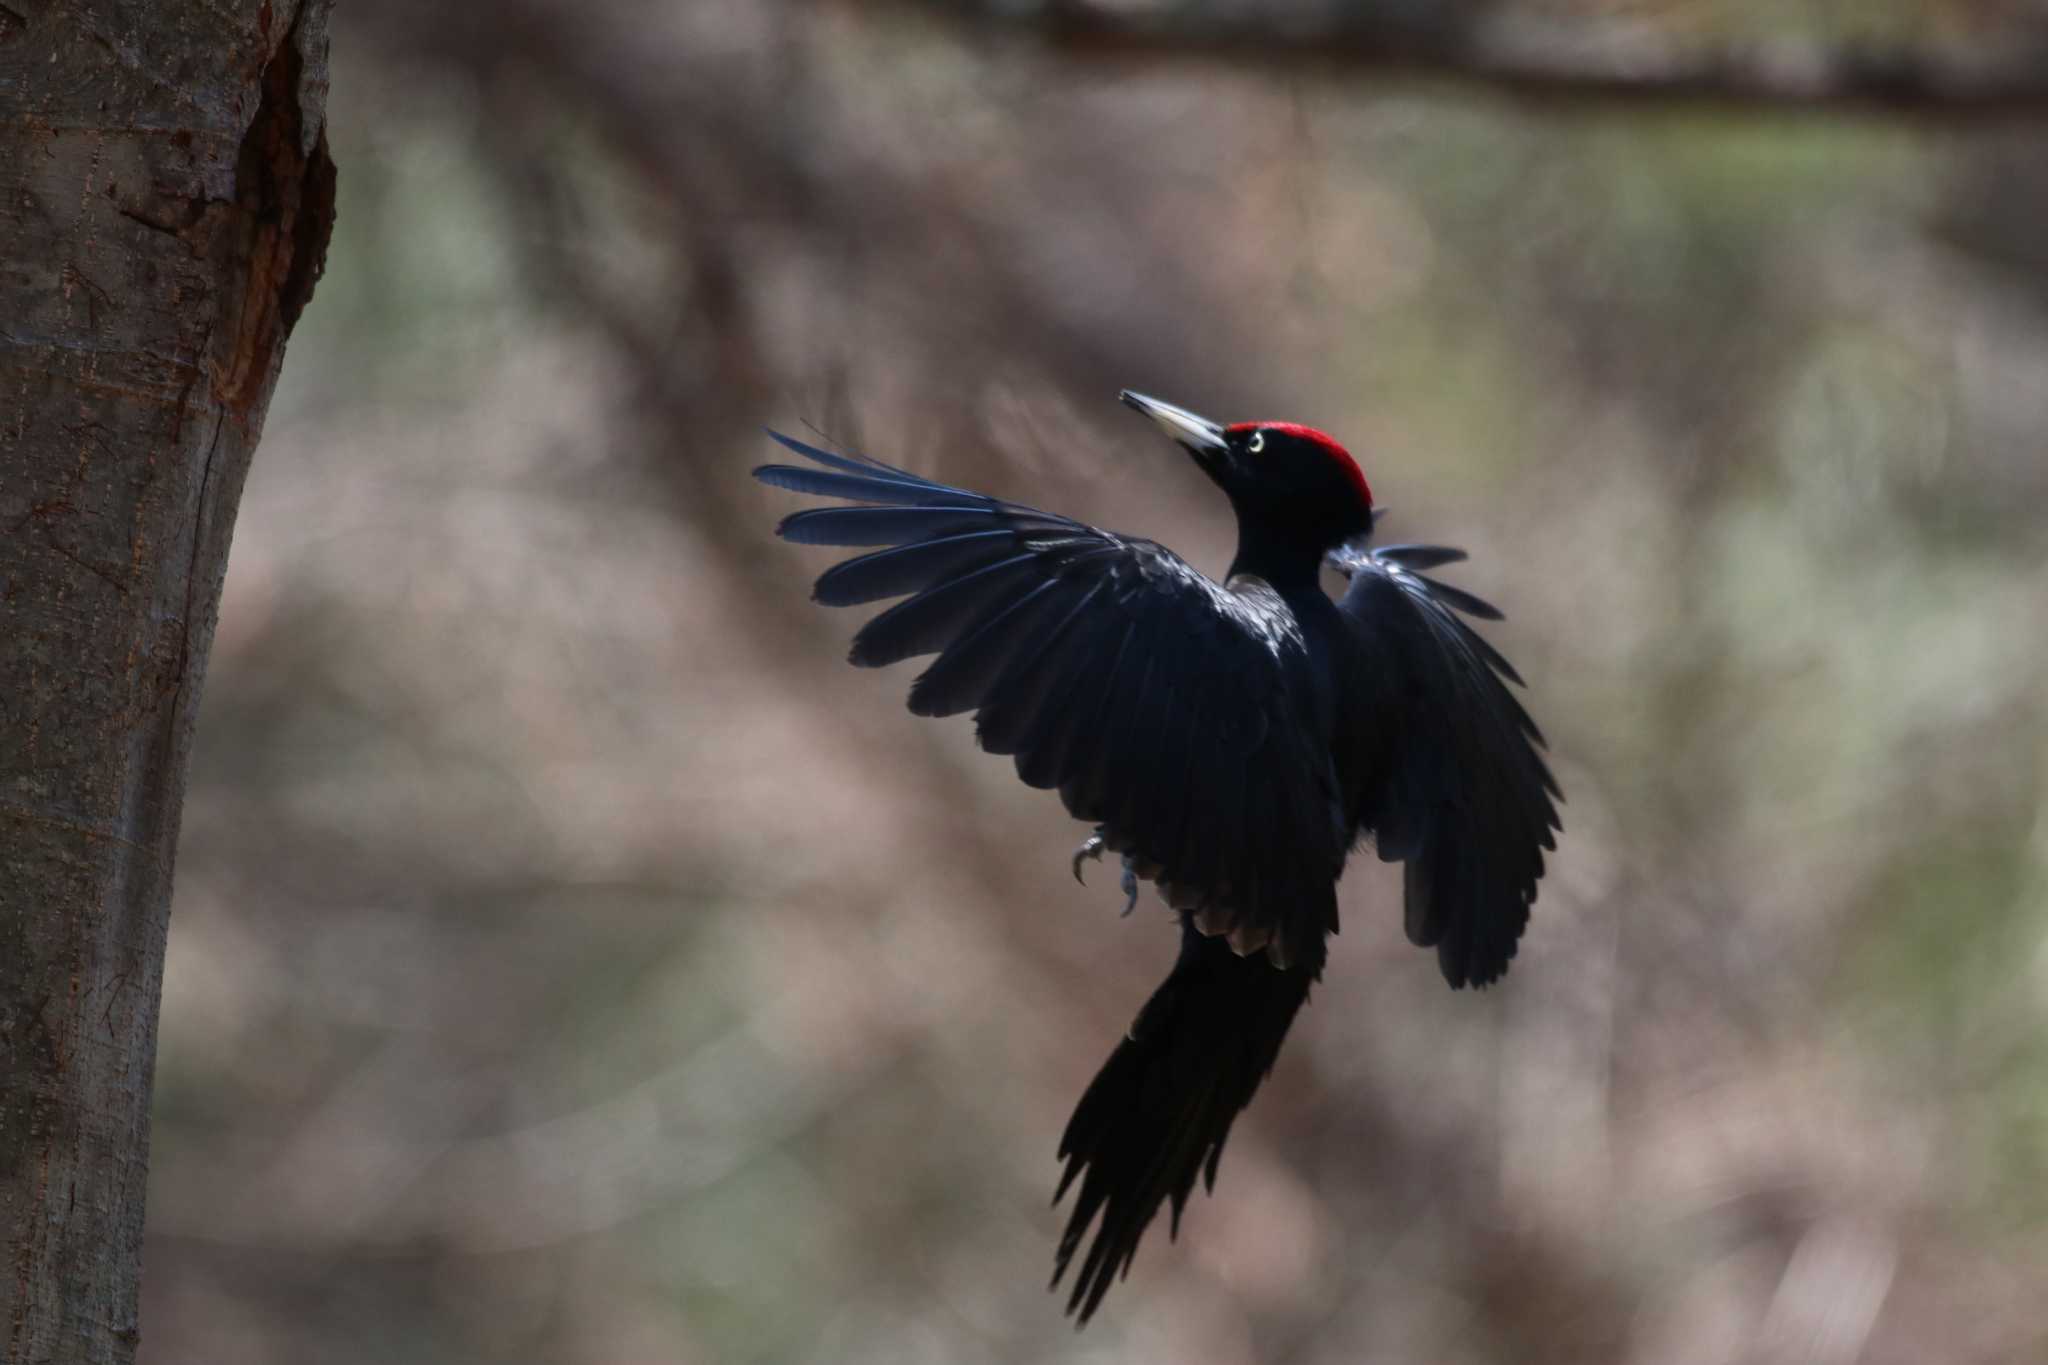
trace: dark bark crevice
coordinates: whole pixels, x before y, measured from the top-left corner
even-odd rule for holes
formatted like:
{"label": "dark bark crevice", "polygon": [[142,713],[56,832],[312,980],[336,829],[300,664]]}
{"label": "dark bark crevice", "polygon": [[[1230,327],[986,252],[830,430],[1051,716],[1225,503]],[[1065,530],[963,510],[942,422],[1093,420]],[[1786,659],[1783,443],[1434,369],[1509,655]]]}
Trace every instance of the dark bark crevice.
{"label": "dark bark crevice", "polygon": [[[249,260],[238,315],[227,333],[226,358],[215,366],[214,393],[239,419],[246,420],[259,391],[265,391],[275,367],[276,351],[300,315],[321,273],[334,214],[335,170],[327,149],[324,124],[309,128],[299,99],[304,67],[296,21],[263,69],[259,78],[260,104],[242,142],[237,164],[235,212],[225,230],[242,240],[233,243]],[[267,2],[258,18],[266,30],[272,23]]]}

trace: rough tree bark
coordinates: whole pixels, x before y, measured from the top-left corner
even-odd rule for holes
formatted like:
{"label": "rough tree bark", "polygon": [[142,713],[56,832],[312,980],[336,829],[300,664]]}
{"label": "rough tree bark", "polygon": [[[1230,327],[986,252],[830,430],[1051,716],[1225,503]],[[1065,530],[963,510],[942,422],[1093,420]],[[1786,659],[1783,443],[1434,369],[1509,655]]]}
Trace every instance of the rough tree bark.
{"label": "rough tree bark", "polygon": [[130,1360],[135,1352],[150,1090],[172,870],[188,751],[237,502],[289,333],[317,280],[332,219],[334,173],[324,145],[328,0],[0,0],[0,1359],[17,1362]]}

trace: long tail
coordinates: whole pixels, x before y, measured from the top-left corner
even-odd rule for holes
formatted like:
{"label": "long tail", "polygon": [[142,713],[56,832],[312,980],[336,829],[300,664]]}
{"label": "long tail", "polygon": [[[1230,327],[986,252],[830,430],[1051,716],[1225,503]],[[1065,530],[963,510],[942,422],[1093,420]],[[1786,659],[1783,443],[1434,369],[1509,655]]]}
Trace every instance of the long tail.
{"label": "long tail", "polygon": [[1057,1252],[1053,1286],[1057,1287],[1098,1212],[1102,1217],[1072,1289],[1066,1310],[1087,1322],[1114,1281],[1127,1272],[1140,1240],[1163,1200],[1172,1197],[1172,1235],[1177,1235],[1180,1217],[1199,1172],[1210,1190],[1230,1127],[1274,1062],[1287,1030],[1320,973],[1324,953],[1319,939],[1309,960],[1280,971],[1262,953],[1240,958],[1223,938],[1203,936],[1184,916],[1182,951],[1170,976],[1156,991],[1081,1099],[1062,1138],[1060,1156],[1066,1164],[1054,1202],[1080,1177],[1078,1197]]}

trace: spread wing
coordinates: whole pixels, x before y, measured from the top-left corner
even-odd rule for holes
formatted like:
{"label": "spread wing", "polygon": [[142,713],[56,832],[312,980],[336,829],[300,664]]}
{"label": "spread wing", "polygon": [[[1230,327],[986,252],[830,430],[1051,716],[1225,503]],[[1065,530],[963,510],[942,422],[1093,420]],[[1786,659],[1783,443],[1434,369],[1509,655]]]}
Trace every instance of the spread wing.
{"label": "spread wing", "polygon": [[1425,576],[1425,570],[1466,558],[1462,551],[1437,546],[1399,545],[1368,551],[1346,548],[1330,558],[1351,580],[1339,608],[1351,622],[1388,713],[1373,722],[1380,754],[1375,788],[1362,794],[1357,824],[1373,831],[1381,859],[1404,862],[1404,923],[1412,942],[1438,948],[1441,971],[1453,986],[1488,984],[1504,975],[1528,920],[1547,850],[1554,850],[1561,794],[1540,753],[1544,737],[1505,683],[1523,681],[1508,662],[1458,615],[1498,620],[1502,614],[1479,598]]}
{"label": "spread wing", "polygon": [[936,653],[909,693],[910,710],[933,717],[975,711],[979,741],[989,752],[1013,756],[1020,777],[1034,788],[1056,788],[1070,813],[1103,826],[1109,847],[1132,854],[1208,932],[1245,931],[1280,963],[1320,962],[1328,893],[1348,843],[1328,754],[1312,752],[1312,728],[1294,722],[1294,708],[1306,707],[1308,654],[1292,611],[1264,585],[1221,587],[1157,543],[1108,533],[1061,516],[933,482],[860,456],[828,452],[770,432],[810,465],[765,465],[755,476],[775,487],[859,504],[801,510],[782,521],[778,534],[800,544],[879,547],[830,568],[815,584],[815,600],[834,607],[903,598],[867,622],[853,639],[851,662],[869,668]]}

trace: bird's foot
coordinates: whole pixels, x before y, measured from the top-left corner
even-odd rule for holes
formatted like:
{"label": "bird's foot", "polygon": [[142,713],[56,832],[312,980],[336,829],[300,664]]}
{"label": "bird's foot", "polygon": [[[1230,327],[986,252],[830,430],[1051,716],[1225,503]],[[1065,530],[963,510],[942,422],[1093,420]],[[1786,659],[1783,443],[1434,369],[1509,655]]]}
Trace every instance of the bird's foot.
{"label": "bird's foot", "polygon": [[[1108,847],[1104,836],[1098,832],[1084,841],[1076,850],[1072,859],[1072,870],[1076,880],[1084,885],[1083,863],[1090,860],[1100,860]],[[1120,914],[1127,916],[1134,911],[1139,895],[1137,862],[1126,852],[1122,857],[1122,869],[1120,886],[1128,899]]]}
{"label": "bird's foot", "polygon": [[1072,869],[1076,882],[1085,886],[1082,869],[1085,860],[1100,860],[1107,846],[1102,835],[1098,834],[1089,837],[1076,849],[1072,859]]}

